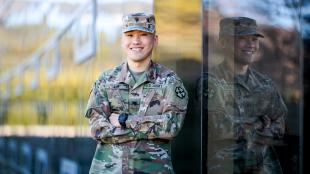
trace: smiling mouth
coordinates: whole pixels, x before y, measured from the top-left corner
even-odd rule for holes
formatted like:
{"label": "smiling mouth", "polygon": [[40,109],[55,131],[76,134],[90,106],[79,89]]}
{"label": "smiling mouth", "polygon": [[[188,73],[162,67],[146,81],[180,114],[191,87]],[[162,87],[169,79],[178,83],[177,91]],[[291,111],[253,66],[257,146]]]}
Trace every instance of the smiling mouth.
{"label": "smiling mouth", "polygon": [[254,54],[254,51],[246,50],[241,51],[247,54]]}
{"label": "smiling mouth", "polygon": [[140,51],[144,49],[141,47],[133,47],[135,48],[130,48],[130,50],[135,51]]}

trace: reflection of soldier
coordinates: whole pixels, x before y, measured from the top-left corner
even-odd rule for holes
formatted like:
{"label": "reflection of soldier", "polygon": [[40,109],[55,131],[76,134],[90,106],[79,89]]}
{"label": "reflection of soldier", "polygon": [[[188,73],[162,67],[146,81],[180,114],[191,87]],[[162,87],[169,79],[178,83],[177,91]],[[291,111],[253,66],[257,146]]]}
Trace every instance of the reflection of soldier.
{"label": "reflection of soldier", "polygon": [[181,81],[175,73],[161,65],[151,61],[152,50],[157,44],[157,36],[155,32],[155,19],[153,15],[142,13],[137,13],[124,16],[123,21],[122,47],[128,61],[113,69],[105,72],[104,72],[95,83],[91,92],[86,111],[86,117],[89,118],[92,136],[100,142],[97,147],[89,173],[173,173],[170,154],[170,140],[177,135],[182,126],[187,107],[188,95]]}
{"label": "reflection of soldier", "polygon": [[256,31],[257,26],[255,20],[244,17],[234,17],[230,18],[225,18],[220,21],[220,43],[222,47],[225,60],[219,65],[212,68],[204,77],[204,85],[203,94],[204,100],[208,102],[207,110],[208,114],[208,154],[207,169],[209,173],[218,173],[222,174],[231,173],[282,173],[280,165],[272,146],[279,143],[284,133],[284,117],[287,111],[286,107],[275,85],[272,80],[249,67],[254,60],[259,47],[259,38],[264,36]]}

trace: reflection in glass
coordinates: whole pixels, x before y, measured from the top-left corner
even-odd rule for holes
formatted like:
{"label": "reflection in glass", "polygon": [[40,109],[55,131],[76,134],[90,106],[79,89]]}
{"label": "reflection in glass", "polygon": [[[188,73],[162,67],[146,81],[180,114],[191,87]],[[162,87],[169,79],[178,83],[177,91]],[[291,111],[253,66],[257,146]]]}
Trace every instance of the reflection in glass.
{"label": "reflection in glass", "polygon": [[188,109],[182,130],[172,143],[171,151],[172,161],[174,169],[176,174],[199,173],[201,165],[200,160],[201,156],[201,128],[200,105],[196,102],[195,95],[195,87],[197,80],[200,76],[201,72],[201,16],[201,0],[172,0],[160,1],[154,0],[154,11],[156,18],[157,31],[159,38],[159,43],[154,56],[156,62],[158,62],[174,70],[183,81],[189,96]]}
{"label": "reflection in glass", "polygon": [[[300,70],[301,65],[300,42],[299,35],[300,31],[298,2],[279,1],[275,2],[264,1],[254,2],[246,0],[234,1],[220,0],[216,1],[204,1],[204,62],[205,82],[203,88],[203,95],[206,99],[203,104],[206,109],[204,113],[204,133],[207,138],[204,139],[205,145],[206,170],[223,173],[255,173],[271,171],[275,173],[298,173],[300,169],[300,160],[299,148],[301,140],[300,123],[302,117],[300,109],[302,99]],[[219,38],[220,27],[219,23],[222,18],[235,16],[245,16],[256,20],[258,25],[258,31],[263,34],[264,38],[253,37],[249,40],[242,36],[238,36],[233,39],[229,38]],[[250,54],[257,52],[250,63],[250,69],[246,68],[245,75],[237,75],[238,64],[243,63],[236,59],[243,54]],[[227,57],[234,57],[234,63],[227,63]],[[239,40],[246,40],[245,44],[250,46],[242,47]],[[256,48],[258,43],[260,49],[256,52]],[[285,104],[288,108],[286,116]],[[228,141],[231,136],[235,138]],[[233,69],[230,73],[228,69]],[[221,139],[221,135],[226,136]],[[259,140],[264,137],[264,141]],[[223,141],[214,141],[219,139]]]}

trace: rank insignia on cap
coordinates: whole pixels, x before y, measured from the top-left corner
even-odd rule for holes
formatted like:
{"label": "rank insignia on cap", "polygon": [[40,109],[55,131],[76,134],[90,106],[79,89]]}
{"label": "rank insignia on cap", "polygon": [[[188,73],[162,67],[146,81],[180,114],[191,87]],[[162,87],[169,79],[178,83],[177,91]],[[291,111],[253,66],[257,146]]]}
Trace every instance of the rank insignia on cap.
{"label": "rank insignia on cap", "polygon": [[153,14],[147,13],[132,13],[123,16],[122,32],[124,33],[129,31],[138,30],[150,33],[155,33],[155,17]]}

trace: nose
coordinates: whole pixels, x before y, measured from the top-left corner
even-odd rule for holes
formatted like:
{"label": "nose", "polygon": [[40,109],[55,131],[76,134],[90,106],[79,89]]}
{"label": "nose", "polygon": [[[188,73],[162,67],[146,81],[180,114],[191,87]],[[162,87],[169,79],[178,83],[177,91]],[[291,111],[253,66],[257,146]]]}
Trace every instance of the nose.
{"label": "nose", "polygon": [[139,35],[137,35],[133,37],[133,44],[140,44],[141,43],[141,39]]}
{"label": "nose", "polygon": [[253,48],[254,47],[256,47],[256,42],[257,44],[256,38],[252,38],[252,37],[248,39],[248,45]]}
{"label": "nose", "polygon": [[252,40],[251,39],[250,45],[251,43],[251,47],[255,47],[256,45],[256,41]]}
{"label": "nose", "polygon": [[247,47],[251,47],[252,48],[256,47],[256,41],[251,38],[248,38],[246,41],[246,43]]}

